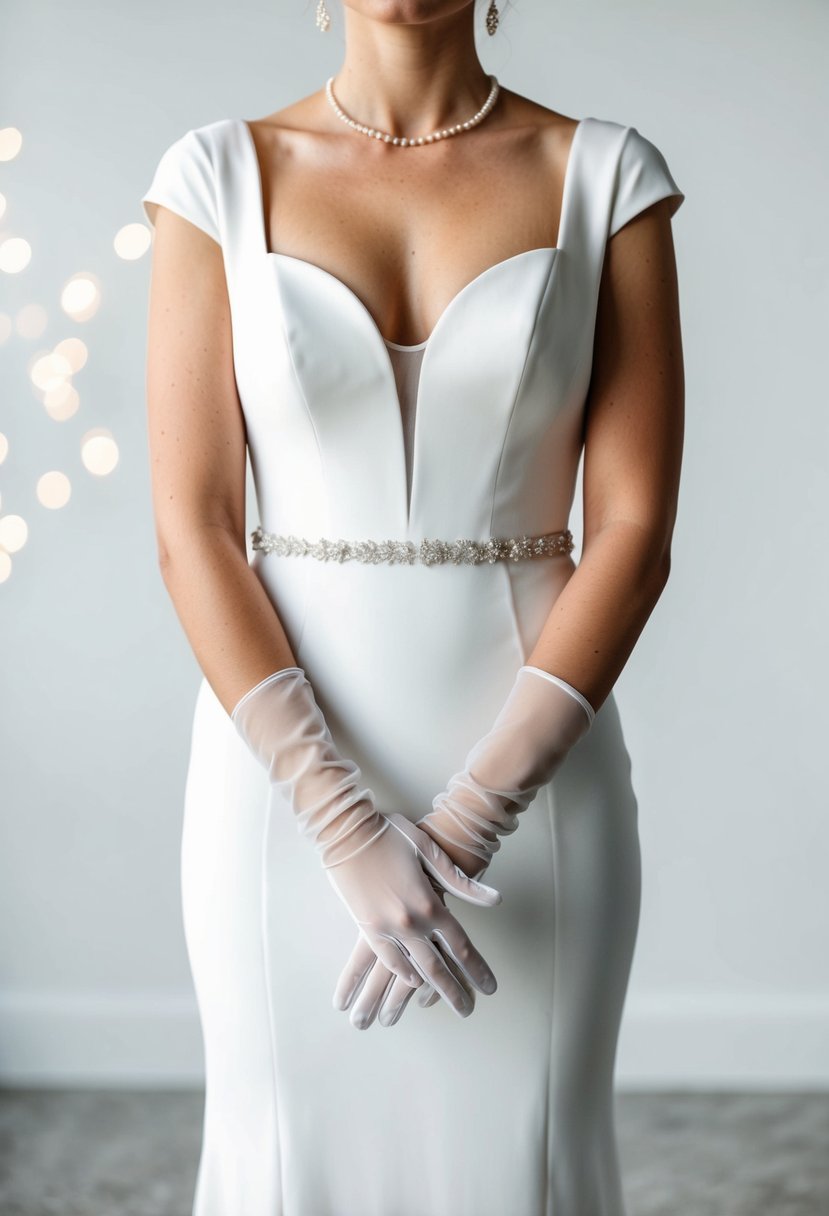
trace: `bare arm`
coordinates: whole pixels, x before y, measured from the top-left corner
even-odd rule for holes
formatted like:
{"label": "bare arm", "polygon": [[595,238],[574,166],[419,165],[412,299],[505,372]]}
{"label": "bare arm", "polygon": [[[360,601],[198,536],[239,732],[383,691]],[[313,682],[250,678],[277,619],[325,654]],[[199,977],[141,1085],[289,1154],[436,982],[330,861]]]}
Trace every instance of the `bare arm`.
{"label": "bare arm", "polygon": [[211,237],[164,206],[157,206],[148,324],[147,395],[153,505],[160,572],[202,672],[229,714],[243,694],[274,671],[297,665],[275,608],[248,562],[245,547],[245,469],[246,435],[233,366],[230,311],[221,248]]}
{"label": "bare arm", "polygon": [[578,688],[596,710],[609,695],[666,584],[670,568],[670,548],[677,508],[684,425],[684,377],[675,256],[667,198],[642,211],[608,241],[599,298],[592,378],[586,408],[583,490],[584,540],[579,564],[555,603],[527,663],[548,671]]}

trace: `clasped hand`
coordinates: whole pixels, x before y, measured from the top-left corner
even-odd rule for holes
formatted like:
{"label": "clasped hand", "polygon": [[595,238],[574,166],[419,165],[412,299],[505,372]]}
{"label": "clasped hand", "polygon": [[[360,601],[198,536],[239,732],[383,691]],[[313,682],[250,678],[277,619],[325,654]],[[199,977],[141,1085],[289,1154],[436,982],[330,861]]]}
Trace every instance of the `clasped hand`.
{"label": "clasped hand", "polygon": [[334,996],[335,1009],[347,1010],[360,990],[359,1002],[351,1009],[351,1023],[360,1029],[367,1027],[382,1004],[381,1023],[389,1026],[397,1020],[416,989],[424,987],[430,996],[422,1003],[430,1004],[441,995],[459,1016],[466,1017],[474,1010],[474,989],[489,995],[497,989],[495,976],[443,899],[446,890],[469,903],[490,907],[502,901],[498,891],[467,876],[433,838],[398,812],[387,815],[388,827],[372,843],[341,863],[326,869],[326,875],[360,929],[359,939],[341,975]]}

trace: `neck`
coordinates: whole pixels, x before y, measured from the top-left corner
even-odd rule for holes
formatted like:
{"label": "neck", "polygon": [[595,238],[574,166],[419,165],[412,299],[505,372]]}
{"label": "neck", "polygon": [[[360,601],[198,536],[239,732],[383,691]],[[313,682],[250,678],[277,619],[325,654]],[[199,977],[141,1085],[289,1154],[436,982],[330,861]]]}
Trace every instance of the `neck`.
{"label": "neck", "polygon": [[470,118],[483,104],[490,90],[490,81],[477,56],[474,39],[473,2],[446,16],[409,24],[373,19],[344,4],[346,50],[343,64],[334,77],[333,88],[338,103],[349,116],[366,125],[405,136],[423,134]]}

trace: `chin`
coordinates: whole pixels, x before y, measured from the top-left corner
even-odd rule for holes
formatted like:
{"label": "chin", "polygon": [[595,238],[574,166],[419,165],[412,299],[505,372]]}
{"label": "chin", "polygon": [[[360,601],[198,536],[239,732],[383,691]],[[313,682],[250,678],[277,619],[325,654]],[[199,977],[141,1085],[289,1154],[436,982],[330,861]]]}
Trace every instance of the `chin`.
{"label": "chin", "polygon": [[366,18],[389,24],[420,24],[433,20],[447,17],[474,4],[475,0],[342,0],[344,8],[350,9]]}

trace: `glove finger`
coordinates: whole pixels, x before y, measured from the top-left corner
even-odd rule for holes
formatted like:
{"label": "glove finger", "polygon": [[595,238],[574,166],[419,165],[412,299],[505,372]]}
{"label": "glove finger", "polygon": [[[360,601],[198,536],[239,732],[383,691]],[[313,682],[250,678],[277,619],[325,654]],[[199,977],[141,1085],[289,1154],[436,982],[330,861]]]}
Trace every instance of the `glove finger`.
{"label": "glove finger", "polygon": [[352,1007],[349,1020],[354,1027],[359,1030],[367,1029],[374,1021],[385,998],[398,978],[378,961],[375,965]]}
{"label": "glove finger", "polygon": [[421,988],[417,990],[416,1001],[420,1007],[426,1008],[440,1000],[440,995],[428,981],[423,981]]}
{"label": "glove finger", "polygon": [[438,1002],[441,998],[440,993],[429,984],[423,983],[423,989],[427,991],[422,1001],[418,992],[418,1003],[424,1008],[430,1007]]}
{"label": "glove finger", "polygon": [[457,964],[451,955],[445,953],[444,956],[447,966],[467,993],[470,1001],[474,1007],[476,996],[475,986],[470,981],[463,971]]}
{"label": "glove finger", "polygon": [[[429,982],[424,980],[419,990],[412,990],[417,992],[416,1003],[422,1008],[427,1008],[433,1006],[441,1000],[440,994]],[[445,890],[428,872],[427,876],[441,903],[446,907]],[[470,991],[474,1001],[474,990]]]}
{"label": "glove finger", "polygon": [[474,945],[461,925],[449,912],[432,931],[433,940],[437,940],[446,955],[454,962],[469,984],[473,986],[485,994],[490,995],[497,990],[497,979],[486,961]]}
{"label": "glove finger", "polygon": [[462,871],[429,835],[397,811],[387,816],[391,824],[413,844],[423,867],[432,876],[448,891],[461,899],[479,906],[493,906],[502,902],[502,895],[497,889],[472,879]]}
{"label": "glove finger", "polygon": [[[423,1008],[427,1008],[432,1006],[441,1000],[440,993],[435,990],[432,985],[424,981],[421,989],[417,995],[417,1003]],[[446,891],[438,882],[435,878],[427,874],[428,878],[443,906],[446,907]]]}
{"label": "glove finger", "polygon": [[422,974],[409,953],[407,946],[401,941],[364,928],[367,940],[379,960],[391,972],[398,976],[412,987],[419,988],[422,982]]}
{"label": "glove finger", "polygon": [[[378,1014],[378,1020],[384,1027],[396,1024],[406,1006],[414,995],[417,994],[417,1004],[422,1008],[430,1007],[440,1000],[440,995],[429,982],[424,981],[417,990],[396,977],[394,983],[384,999]],[[474,1005],[474,987],[466,989]],[[462,976],[459,972],[456,977],[461,984],[466,987]],[[451,960],[447,959],[447,965],[450,969],[454,966]]]}
{"label": "glove finger", "polygon": [[420,938],[408,940],[412,962],[419,970],[424,979],[433,986],[459,1016],[464,1017],[471,1013],[474,1007],[465,988],[449,968],[438,943]]}
{"label": "glove finger", "polygon": [[347,962],[340,975],[335,988],[333,999],[334,1008],[340,1011],[347,1011],[377,961],[376,953],[360,933]]}
{"label": "glove finger", "polygon": [[[378,1019],[382,1021],[384,1017],[387,1017],[392,1009],[396,1009],[406,996],[413,995],[415,991],[419,991],[396,976],[394,982],[388,991],[378,1014]],[[422,989],[423,984],[419,985]]]}
{"label": "glove finger", "polygon": [[[429,982],[424,982],[419,990],[417,990],[416,1003],[422,1008],[427,1008],[433,1006],[441,1000],[440,994]],[[455,976],[466,988],[473,1006],[475,1002],[475,989],[464,978],[462,973],[458,971]],[[454,969],[455,965],[450,956],[445,956],[448,968]]]}
{"label": "glove finger", "polygon": [[438,853],[436,861],[421,852],[421,863],[441,884],[448,892],[465,901],[478,906],[492,907],[502,902],[502,894],[495,888],[471,878],[452,862],[433,840]]}
{"label": "glove finger", "polygon": [[378,1023],[385,1027],[394,1026],[400,1019],[405,1009],[418,989],[413,988],[396,979],[384,998],[378,1013]]}

